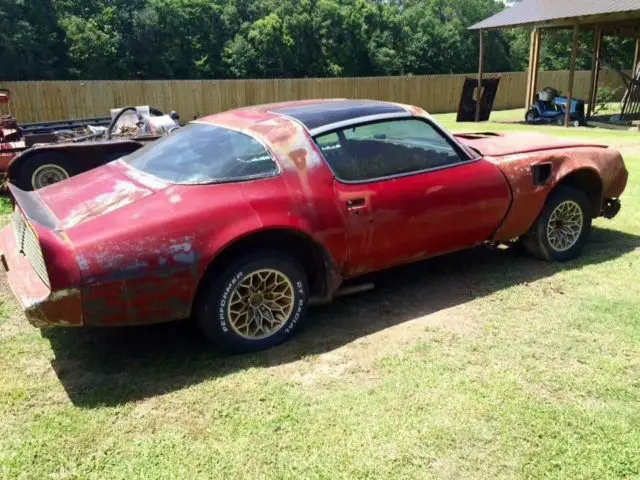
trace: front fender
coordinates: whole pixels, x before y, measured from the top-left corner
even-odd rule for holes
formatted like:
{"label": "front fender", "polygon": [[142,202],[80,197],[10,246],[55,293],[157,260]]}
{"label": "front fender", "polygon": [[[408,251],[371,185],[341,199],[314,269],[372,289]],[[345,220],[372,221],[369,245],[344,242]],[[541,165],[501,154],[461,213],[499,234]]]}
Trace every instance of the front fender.
{"label": "front fender", "polygon": [[[527,232],[539,215],[550,193],[571,174],[583,170],[594,172],[600,180],[605,198],[624,168],[619,152],[612,149],[587,147],[545,151],[513,155],[488,159],[498,165],[509,182],[513,197],[512,205],[504,221],[495,234],[495,241],[508,241],[521,236]],[[534,180],[533,167],[545,163],[551,164],[551,173],[544,183],[538,185]]]}

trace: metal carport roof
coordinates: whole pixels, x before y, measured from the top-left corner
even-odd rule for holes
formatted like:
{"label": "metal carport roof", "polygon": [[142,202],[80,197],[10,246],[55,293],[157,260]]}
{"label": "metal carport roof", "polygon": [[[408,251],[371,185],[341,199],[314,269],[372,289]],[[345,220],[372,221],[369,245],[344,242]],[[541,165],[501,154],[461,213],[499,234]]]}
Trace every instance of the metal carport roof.
{"label": "metal carport roof", "polygon": [[539,24],[544,23],[552,25],[579,23],[601,22],[621,20],[631,18],[625,15],[632,13],[640,18],[640,0],[523,0],[497,14],[471,26],[470,29],[491,29]]}

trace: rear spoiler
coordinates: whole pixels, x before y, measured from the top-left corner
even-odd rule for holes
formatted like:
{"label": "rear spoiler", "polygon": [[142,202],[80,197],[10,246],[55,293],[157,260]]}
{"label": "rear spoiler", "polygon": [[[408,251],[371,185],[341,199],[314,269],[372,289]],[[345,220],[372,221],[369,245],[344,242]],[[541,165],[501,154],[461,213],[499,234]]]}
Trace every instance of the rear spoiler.
{"label": "rear spoiler", "polygon": [[18,207],[29,220],[37,223],[48,229],[58,231],[62,230],[60,223],[56,217],[51,213],[44,203],[40,200],[36,191],[28,192],[22,190],[10,183],[8,183],[9,190]]}

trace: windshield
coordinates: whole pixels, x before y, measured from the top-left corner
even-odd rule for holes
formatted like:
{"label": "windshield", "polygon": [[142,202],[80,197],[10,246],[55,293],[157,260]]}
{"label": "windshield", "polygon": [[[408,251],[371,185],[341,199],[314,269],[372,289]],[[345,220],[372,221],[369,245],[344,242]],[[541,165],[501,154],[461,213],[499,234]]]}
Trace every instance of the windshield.
{"label": "windshield", "polygon": [[247,135],[217,126],[201,124],[191,124],[151,143],[123,158],[124,162],[137,169],[153,175],[171,183],[191,184],[200,183],[216,183],[238,181],[272,176],[278,173],[278,167],[266,150],[259,142]]}

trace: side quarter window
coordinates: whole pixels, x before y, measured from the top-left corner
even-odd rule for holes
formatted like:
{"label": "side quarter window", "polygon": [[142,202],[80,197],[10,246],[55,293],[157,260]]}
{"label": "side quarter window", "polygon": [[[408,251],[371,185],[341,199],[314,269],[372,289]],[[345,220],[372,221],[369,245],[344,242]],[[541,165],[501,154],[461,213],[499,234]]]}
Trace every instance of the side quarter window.
{"label": "side quarter window", "polygon": [[461,151],[428,122],[417,119],[399,119],[358,125],[317,136],[315,140],[338,179],[349,182],[360,182],[413,173],[460,164],[468,159]]}

